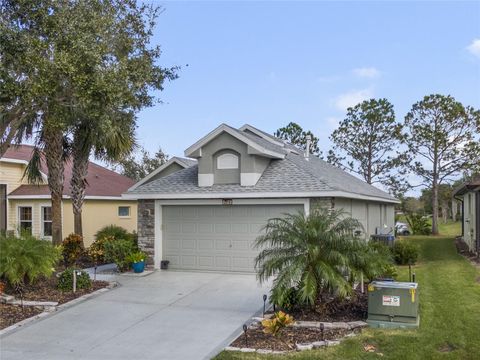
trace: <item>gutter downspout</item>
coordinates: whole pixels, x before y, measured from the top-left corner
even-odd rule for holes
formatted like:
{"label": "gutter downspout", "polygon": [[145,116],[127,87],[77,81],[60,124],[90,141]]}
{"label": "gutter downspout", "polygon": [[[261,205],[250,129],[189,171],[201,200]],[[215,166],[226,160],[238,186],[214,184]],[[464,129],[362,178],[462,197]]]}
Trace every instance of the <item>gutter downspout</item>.
{"label": "gutter downspout", "polygon": [[462,238],[464,238],[464,202],[463,198],[459,198],[455,196],[453,196],[453,198],[460,202],[461,202],[462,206],[461,207],[462,210],[461,219]]}

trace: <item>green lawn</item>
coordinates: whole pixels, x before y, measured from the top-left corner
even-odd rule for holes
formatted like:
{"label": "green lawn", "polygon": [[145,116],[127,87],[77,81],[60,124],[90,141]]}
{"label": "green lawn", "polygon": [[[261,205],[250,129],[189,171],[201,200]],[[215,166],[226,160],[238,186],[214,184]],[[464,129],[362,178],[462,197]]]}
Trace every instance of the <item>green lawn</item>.
{"label": "green lawn", "polygon": [[[347,340],[337,347],[327,349],[297,353],[281,356],[272,356],[226,352],[221,353],[215,360],[252,359],[367,359],[397,359],[401,360],[420,359],[480,359],[480,282],[480,272],[464,259],[456,253],[452,237],[413,237],[409,237],[421,246],[420,262],[415,268],[419,284],[420,298],[421,324],[419,330],[381,330],[367,329],[360,336]],[[383,356],[376,353],[366,353],[363,349],[363,344],[373,344]],[[408,277],[407,267],[401,267],[399,281],[406,281]],[[453,350],[447,352],[438,351],[447,345]]]}
{"label": "green lawn", "polygon": [[447,223],[440,223],[439,226],[439,232],[441,235],[450,236],[456,236],[461,235],[461,222],[457,221],[459,222],[448,221]]}

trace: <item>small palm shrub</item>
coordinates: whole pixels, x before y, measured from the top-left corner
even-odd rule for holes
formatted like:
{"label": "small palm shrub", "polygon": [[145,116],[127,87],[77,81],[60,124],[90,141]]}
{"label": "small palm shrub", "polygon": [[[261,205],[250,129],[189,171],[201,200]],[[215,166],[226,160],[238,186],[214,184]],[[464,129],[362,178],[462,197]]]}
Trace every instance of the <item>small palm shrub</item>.
{"label": "small palm shrub", "polygon": [[277,311],[271,319],[266,319],[261,322],[263,329],[264,333],[268,334],[272,334],[274,336],[278,335],[279,331],[285,327],[294,323],[293,317],[281,311]]}
{"label": "small palm shrub", "polygon": [[87,289],[91,288],[92,284],[90,277],[88,273],[84,271],[75,270],[72,268],[68,268],[61,273],[58,281],[57,288],[65,292],[69,291],[73,291],[73,272],[75,271],[77,272],[76,279],[76,289]]}
{"label": "small palm shrub", "polygon": [[31,235],[24,234],[20,237],[12,236],[0,236],[0,277],[13,287],[21,286],[27,283],[32,283],[40,277],[44,276],[48,277],[52,275],[54,268],[60,259],[60,251],[47,241],[37,239]]}
{"label": "small palm shrub", "polygon": [[302,213],[294,214],[288,214],[282,218],[270,219],[264,228],[265,234],[257,238],[255,246],[261,250],[255,261],[257,276],[261,283],[273,277],[271,296],[272,303],[280,304],[285,303],[290,287],[298,286],[300,302],[312,305],[325,295],[343,298],[353,292],[352,284],[362,276],[375,276],[381,273],[383,264],[389,261],[387,257],[369,247],[366,241],[354,235],[356,230],[363,227],[358,221],[347,216],[344,212],[323,208],[311,210],[309,216]]}
{"label": "small palm shrub", "polygon": [[76,262],[80,257],[83,253],[83,238],[79,235],[72,233],[63,240],[62,244],[62,252],[63,260],[66,266],[70,266],[76,263]]}
{"label": "small palm shrub", "polygon": [[419,247],[415,244],[413,242],[404,240],[400,240],[395,242],[392,248],[393,257],[395,261],[398,265],[412,265],[416,263],[418,259],[419,253]]}
{"label": "small palm shrub", "polygon": [[132,240],[115,240],[111,241],[106,241],[104,244],[104,257],[105,261],[110,262],[114,262],[118,267],[120,271],[127,271],[131,263],[129,259],[132,253],[138,252],[138,248]]}

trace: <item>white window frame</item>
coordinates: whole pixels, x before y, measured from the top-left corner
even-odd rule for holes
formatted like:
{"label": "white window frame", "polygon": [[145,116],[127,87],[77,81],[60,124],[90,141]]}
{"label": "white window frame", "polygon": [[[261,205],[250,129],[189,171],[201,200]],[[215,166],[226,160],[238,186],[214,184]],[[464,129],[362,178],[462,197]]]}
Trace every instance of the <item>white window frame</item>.
{"label": "white window frame", "polygon": [[239,169],[239,156],[235,154],[231,153],[226,153],[219,155],[216,160],[217,169],[221,170],[232,169]]}
{"label": "white window frame", "polygon": [[[119,218],[131,218],[131,206],[121,205],[122,206],[118,206],[117,210],[117,214]],[[128,208],[128,215],[120,215],[120,208]]]}
{"label": "white window frame", "polygon": [[[52,220],[48,221],[45,221],[44,218],[44,209],[48,207],[52,210],[52,206],[48,204],[41,204],[40,207],[40,223],[41,233],[41,237],[47,239],[51,239],[52,237],[51,235],[47,236],[45,235],[45,231],[44,226],[45,222],[49,222],[52,223]],[[53,229],[52,227],[52,231],[53,233]]]}
{"label": "white window frame", "polygon": [[34,217],[34,208],[33,204],[21,204],[17,205],[17,230],[16,228],[17,235],[20,235],[22,230],[21,223],[24,222],[28,222],[26,221],[22,221],[21,218],[21,208],[30,208],[31,210],[31,221],[30,219],[31,227],[31,234],[34,235],[34,227],[33,229],[34,223],[33,221]]}

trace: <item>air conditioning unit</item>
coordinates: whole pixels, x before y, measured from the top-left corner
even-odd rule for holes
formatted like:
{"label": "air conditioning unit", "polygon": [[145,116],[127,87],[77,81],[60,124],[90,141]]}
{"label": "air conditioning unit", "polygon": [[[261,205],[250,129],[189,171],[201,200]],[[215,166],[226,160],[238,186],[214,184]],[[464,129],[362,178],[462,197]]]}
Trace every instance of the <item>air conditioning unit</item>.
{"label": "air conditioning unit", "polygon": [[418,312],[419,306],[419,299],[418,284],[413,282],[373,281],[368,286],[368,317],[367,322],[371,327],[384,328],[412,328],[419,326],[419,316]]}

